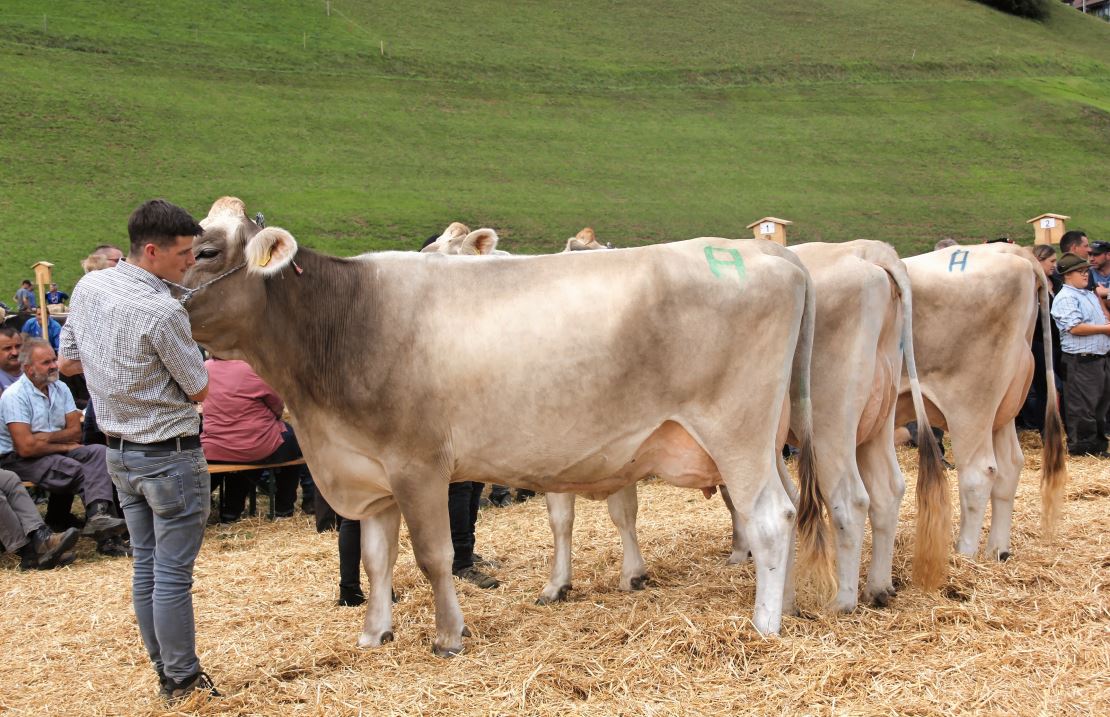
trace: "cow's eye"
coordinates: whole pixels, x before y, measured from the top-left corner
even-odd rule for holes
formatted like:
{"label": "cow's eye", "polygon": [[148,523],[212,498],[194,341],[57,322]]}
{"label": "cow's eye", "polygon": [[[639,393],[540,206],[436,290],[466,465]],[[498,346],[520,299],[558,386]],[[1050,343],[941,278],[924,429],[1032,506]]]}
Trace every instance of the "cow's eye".
{"label": "cow's eye", "polygon": [[206,248],[198,252],[196,256],[197,259],[211,259],[219,255],[219,250],[212,248]]}

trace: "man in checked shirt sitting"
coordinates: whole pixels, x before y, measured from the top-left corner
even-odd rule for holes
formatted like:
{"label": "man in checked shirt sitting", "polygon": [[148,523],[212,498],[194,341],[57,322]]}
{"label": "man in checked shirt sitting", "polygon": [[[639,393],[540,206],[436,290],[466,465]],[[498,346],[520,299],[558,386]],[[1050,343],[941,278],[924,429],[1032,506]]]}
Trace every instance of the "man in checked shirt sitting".
{"label": "man in checked shirt sitting", "polygon": [[195,649],[195,627],[191,593],[193,570],[210,510],[210,479],[199,439],[199,417],[192,403],[205,399],[209,379],[182,304],[172,296],[165,281],[180,282],[193,261],[192,240],[204,231],[187,212],[164,200],[148,200],[129,217],[130,255],[114,268],[87,273],[73,290],[70,313],[61,338],[61,370],[68,375],[84,372],[100,429],[108,436],[107,464],[124,512],[134,551],[133,602],[142,639],[159,677],[163,697],[175,702],[198,690],[218,696],[208,675],[202,671]]}
{"label": "man in checked shirt sitting", "polygon": [[1102,303],[1093,291],[1088,290],[1089,261],[1076,254],[1066,252],[1056,264],[1064,283],[1054,300],[1051,313],[1059,329],[1064,363],[1067,370],[1064,392],[1069,454],[1075,455],[1087,454],[1105,458],[1110,456],[1107,452],[1107,412],[1110,407],[1110,319]]}

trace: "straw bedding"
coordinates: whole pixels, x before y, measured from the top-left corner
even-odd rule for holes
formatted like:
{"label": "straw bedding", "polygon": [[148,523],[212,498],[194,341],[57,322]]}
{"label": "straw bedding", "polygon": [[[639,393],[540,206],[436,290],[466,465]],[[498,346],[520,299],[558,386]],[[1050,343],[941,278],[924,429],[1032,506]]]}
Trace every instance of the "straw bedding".
{"label": "straw bedding", "polygon": [[[196,567],[195,604],[201,661],[226,697],[185,703],[179,711],[207,715],[470,715],[905,714],[1110,714],[1110,606],[1106,594],[1110,557],[1110,461],[1073,459],[1064,516],[1056,544],[1042,546],[1037,535],[1039,440],[1025,435],[1026,465],[1016,503],[1012,560],[1002,564],[952,557],[949,582],[940,594],[924,594],[907,584],[888,609],[861,608],[851,615],[820,615],[805,584],[799,587],[799,604],[813,615],[784,619],[781,638],[761,638],[749,624],[755,590],[752,565],[726,566],[731,528],[723,504],[656,482],[641,484],[639,532],[654,584],[640,593],[617,591],[620,545],[603,504],[579,499],[575,538],[575,588],[568,603],[541,608],[532,604],[547,576],[552,543],[542,499],[481,514],[477,549],[501,562],[502,588],[488,592],[461,583],[460,602],[472,633],[463,655],[449,661],[432,657],[433,609],[431,591],[414,564],[405,531],[394,582],[401,601],[394,607],[397,641],[374,651],[354,648],[363,609],[334,607],[338,569],[334,533],[316,535],[307,516],[271,524],[257,519],[210,529]],[[11,555],[0,560],[0,635],[0,714],[101,715],[164,713],[129,605],[129,560],[97,558],[85,540],[77,562],[63,571],[20,574]],[[904,502],[895,563],[896,579],[908,581],[913,498],[911,485]],[[913,480],[912,453],[899,449],[904,469]]]}

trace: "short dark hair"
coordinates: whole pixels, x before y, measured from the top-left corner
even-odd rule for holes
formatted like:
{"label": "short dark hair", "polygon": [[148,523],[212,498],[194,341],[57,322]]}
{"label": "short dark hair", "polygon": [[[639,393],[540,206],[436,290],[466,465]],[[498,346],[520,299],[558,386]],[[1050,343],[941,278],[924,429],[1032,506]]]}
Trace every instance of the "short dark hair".
{"label": "short dark hair", "polygon": [[1062,237],[1060,241],[1060,248],[1063,253],[1071,252],[1074,247],[1080,244],[1081,239],[1087,236],[1086,232],[1081,230],[1068,230]]}
{"label": "short dark hair", "polygon": [[142,249],[146,244],[151,243],[163,248],[173,245],[178,236],[198,236],[203,234],[203,229],[186,210],[162,199],[154,199],[141,204],[130,216],[128,223],[128,229],[131,245],[130,253],[134,256],[141,255]]}
{"label": "short dark hair", "polygon": [[32,285],[32,283],[30,279],[25,279],[21,281],[21,286],[24,285]]}
{"label": "short dark hair", "polygon": [[21,333],[16,327],[12,326],[8,326],[0,326],[0,336],[4,336],[9,338],[13,338],[17,336]]}

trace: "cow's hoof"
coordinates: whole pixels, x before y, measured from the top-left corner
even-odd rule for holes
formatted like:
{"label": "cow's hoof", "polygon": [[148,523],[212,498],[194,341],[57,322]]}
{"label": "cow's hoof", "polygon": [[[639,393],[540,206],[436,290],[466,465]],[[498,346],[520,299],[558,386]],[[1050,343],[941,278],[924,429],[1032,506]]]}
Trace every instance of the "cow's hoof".
{"label": "cow's hoof", "polygon": [[461,635],[464,637],[472,637],[472,634],[467,626],[464,625],[462,629]]}
{"label": "cow's hoof", "polygon": [[445,658],[453,657],[459,654],[463,651],[463,646],[445,648],[438,645],[433,645],[433,654],[438,657]]}
{"label": "cow's hoof", "polygon": [[388,642],[395,640],[393,631],[386,631],[376,638],[367,633],[360,634],[357,644],[358,648],[366,649],[378,647]]}
{"label": "cow's hoof", "polygon": [[870,596],[869,603],[873,608],[885,608],[889,606],[892,600],[895,595],[895,591],[891,588],[886,590],[880,590],[875,592]]}
{"label": "cow's hoof", "polygon": [[1013,555],[1008,551],[1003,551],[998,554],[997,558],[999,562],[1005,562],[1009,560]]}
{"label": "cow's hoof", "polygon": [[572,586],[568,584],[560,587],[554,596],[550,595],[542,594],[535,602],[536,605],[548,605],[560,602],[566,601],[569,592],[572,588]]}
{"label": "cow's hoof", "polygon": [[751,559],[752,555],[750,551],[745,552],[733,552],[729,557],[725,564],[732,565],[736,565],[745,563]]}
{"label": "cow's hoof", "polygon": [[650,578],[647,574],[634,577],[630,580],[630,589],[636,591],[644,589],[650,585]]}

